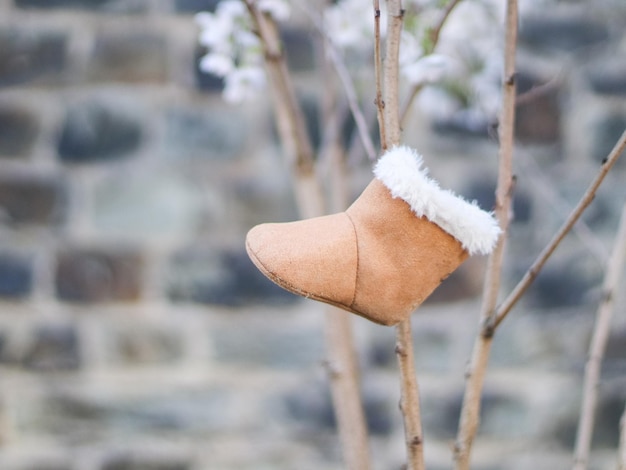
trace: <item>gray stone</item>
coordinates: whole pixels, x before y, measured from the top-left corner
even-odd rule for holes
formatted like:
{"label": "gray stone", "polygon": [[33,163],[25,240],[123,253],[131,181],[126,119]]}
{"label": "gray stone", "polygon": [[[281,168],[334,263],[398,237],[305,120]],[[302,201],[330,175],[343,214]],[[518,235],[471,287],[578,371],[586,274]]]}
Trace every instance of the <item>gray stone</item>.
{"label": "gray stone", "polygon": [[248,124],[244,116],[236,111],[227,109],[189,109],[179,108],[169,110],[166,115],[165,147],[168,154],[175,158],[186,158],[229,159],[240,156],[246,145],[248,134]]}
{"label": "gray stone", "polygon": [[26,350],[22,360],[23,364],[26,368],[44,371],[59,370],[74,370],[79,368],[81,364],[79,339],[76,331],[74,327],[70,325],[56,325],[50,324],[39,327],[35,330],[32,338],[32,342]]}
{"label": "gray stone", "polygon": [[253,319],[247,317],[229,325],[215,326],[211,332],[211,341],[213,346],[215,359],[223,364],[239,365],[257,368],[264,367],[276,369],[295,370],[317,364],[324,358],[323,334],[315,329],[303,327],[294,327],[280,328],[261,318]]}
{"label": "gray stone", "polygon": [[156,457],[151,457],[146,455],[142,456],[136,456],[129,452],[129,455],[120,455],[108,457],[101,467],[101,470],[190,470],[192,465],[189,459],[181,459],[177,457],[170,459],[163,458],[162,456]]}
{"label": "gray stone", "polygon": [[56,78],[63,72],[67,64],[67,33],[60,31],[31,31],[12,28],[8,29],[0,29],[0,86],[14,85],[33,82],[37,83]]}
{"label": "gray stone", "polygon": [[484,139],[497,135],[496,125],[490,121],[486,115],[479,114],[471,110],[461,110],[446,118],[439,118],[434,120],[432,124],[432,130],[437,134],[457,139],[470,138]]}
{"label": "gray stone", "polygon": [[580,48],[599,44],[609,39],[608,26],[591,18],[576,14],[561,14],[560,12],[552,13],[548,9],[540,15],[530,15],[521,19],[519,35],[521,44],[529,46],[535,49],[559,52],[573,51]]}
{"label": "gray stone", "polygon": [[297,298],[265,278],[252,263],[244,251],[237,252],[212,250],[204,248],[190,248],[177,253],[171,258],[166,276],[166,282],[168,295],[172,300],[231,306],[241,306],[261,304],[282,305],[294,302]]}
{"label": "gray stone", "polygon": [[[618,140],[626,128],[626,114],[617,112],[613,112],[600,118],[593,124],[592,131],[592,144],[591,155],[594,160],[600,162],[607,158]],[[624,167],[623,157],[616,162],[616,166]]]}
{"label": "gray stone", "polygon": [[92,81],[105,81],[139,83],[151,82],[162,83],[166,81],[168,77],[167,46],[165,37],[157,33],[127,32],[121,34],[108,33],[100,35],[96,39],[92,55],[91,65],[89,69],[89,76]]}
{"label": "gray stone", "polygon": [[114,252],[108,252],[92,249],[67,249],[58,253],[55,274],[55,281],[56,293],[59,299],[68,302],[80,302],[135,301],[139,299],[142,290],[143,258],[141,254],[134,250],[121,250]]}
{"label": "gray stone", "polygon": [[182,358],[184,350],[183,340],[178,332],[171,329],[161,328],[157,328],[147,325],[141,325],[140,327],[130,328],[128,326],[116,332],[113,340],[114,344],[113,348],[118,359],[124,364],[136,365],[145,364],[163,364],[172,363]]}
{"label": "gray stone", "polygon": [[527,73],[517,73],[516,79],[518,99],[516,108],[515,127],[515,136],[519,142],[527,144],[552,144],[561,141],[561,116],[559,94],[559,89],[555,86],[546,88],[539,92],[533,92],[534,88],[542,85],[546,81]]}
{"label": "gray stone", "polygon": [[214,12],[216,7],[220,0],[175,0],[175,8],[177,12],[182,13],[195,13],[203,11]]}
{"label": "gray stone", "polygon": [[[626,66],[610,67],[600,65],[594,68],[589,74],[589,79],[592,89],[597,93],[601,95],[611,95],[622,96],[626,95]],[[612,61],[612,58],[606,60],[607,62]]]}
{"label": "gray stone", "polygon": [[[468,181],[467,185],[461,192],[462,196],[469,201],[476,201],[479,207],[491,212],[495,207],[495,199],[496,181],[482,178]],[[531,221],[532,213],[532,201],[529,195],[523,189],[516,185],[513,197],[513,223],[526,223]]]}
{"label": "gray stone", "polygon": [[571,307],[589,304],[592,299],[589,295],[593,287],[597,286],[600,280],[600,273],[590,272],[576,259],[571,259],[553,263],[544,267],[526,293],[523,301],[527,307],[549,311],[553,309],[556,313],[560,307]]}
{"label": "gray stone", "polygon": [[197,188],[187,180],[175,168],[168,167],[161,169],[149,171],[145,168],[135,172],[122,175],[114,174],[98,183],[93,192],[93,224],[99,233],[114,236],[135,237],[142,240],[155,237],[176,237],[185,236],[198,228],[202,214],[201,201],[206,198],[199,187]]}
{"label": "gray stone", "polygon": [[87,163],[105,160],[117,159],[137,149],[142,139],[142,126],[135,116],[129,115],[126,111],[100,99],[92,99],[72,105],[68,110],[59,139],[57,150],[61,161],[68,163]]}
{"label": "gray stone", "polygon": [[65,220],[67,211],[66,192],[62,181],[54,178],[35,176],[16,176],[11,178],[5,177],[0,177],[0,221],[10,225],[35,224],[57,224]]}
{"label": "gray stone", "polygon": [[33,278],[33,269],[32,260],[26,257],[8,254],[0,254],[0,297],[19,299],[28,296],[32,290]]}
{"label": "gray stone", "polygon": [[312,71],[315,67],[315,51],[314,38],[311,32],[301,29],[289,29],[285,28],[281,33],[281,38],[283,42],[286,56],[287,64],[290,70],[294,72],[299,72]]}
{"label": "gray stone", "polygon": [[11,158],[28,156],[39,131],[39,125],[37,117],[25,109],[18,106],[14,106],[5,104],[0,104],[0,158]]}

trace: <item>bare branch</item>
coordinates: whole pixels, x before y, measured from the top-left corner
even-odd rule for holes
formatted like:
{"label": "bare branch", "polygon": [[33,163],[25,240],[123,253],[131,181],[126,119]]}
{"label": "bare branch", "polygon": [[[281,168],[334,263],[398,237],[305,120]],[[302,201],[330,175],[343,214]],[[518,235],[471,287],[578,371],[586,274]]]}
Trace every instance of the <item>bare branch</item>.
{"label": "bare branch", "polygon": [[603,162],[600,171],[568,218],[546,247],[542,251],[526,273],[506,299],[497,309],[494,326],[497,327],[518,301],[532,283],[549,258],[563,239],[572,228],[585,210],[593,200],[599,187],[610,170],[622,154],[626,148],[626,129],[609,155]]}
{"label": "bare branch", "polygon": [[401,129],[399,115],[399,99],[398,95],[399,69],[399,56],[400,40],[403,22],[404,13],[401,0],[387,0],[387,26],[386,49],[385,60],[383,64],[383,87],[385,125],[385,129],[387,136],[387,140],[385,148],[392,147],[400,143],[401,135]]}
{"label": "bare branch", "polygon": [[408,462],[407,470],[424,470],[423,451],[423,434],[422,430],[418,383],[416,378],[410,319],[400,323],[397,327],[396,355],[398,360],[401,377],[401,390],[400,409],[404,420],[405,440],[407,450]]}
{"label": "bare branch", "polygon": [[[273,103],[276,111],[279,133],[285,149],[292,160],[292,172],[298,205],[302,216],[306,218],[320,216],[325,212],[321,188],[315,174],[312,146],[306,129],[303,112],[296,98],[282,49],[277,27],[271,16],[260,13],[254,0],[245,0],[246,4],[265,50],[266,64],[270,82],[273,87]],[[369,470],[370,466],[367,437],[367,432],[358,383],[357,363],[355,358],[351,325],[351,319],[346,313],[335,308],[328,307],[326,318],[327,345],[330,365],[329,376],[331,390],[345,462],[349,469]],[[345,204],[345,200],[336,204]]]}
{"label": "bare branch", "polygon": [[603,296],[597,312],[594,330],[590,346],[588,359],[585,369],[585,374],[583,386],[583,394],[574,455],[574,463],[573,470],[585,470],[588,464],[597,399],[597,390],[599,385],[601,366],[609,334],[617,288],[620,282],[626,251],[626,204],[624,204],[619,227],[606,271],[603,286]]}
{"label": "bare branch", "polygon": [[387,139],[385,127],[384,109],[385,105],[383,100],[382,83],[382,69],[381,46],[380,21],[381,14],[379,0],[374,0],[375,30],[374,53],[375,74],[376,92],[375,104],[377,109],[377,113],[382,150],[385,151],[387,148]]}
{"label": "bare branch", "polygon": [[500,283],[506,236],[508,231],[511,207],[511,196],[513,183],[512,172],[512,163],[514,143],[515,103],[516,94],[515,79],[515,61],[518,23],[518,9],[517,0],[507,0],[505,56],[502,105],[499,130],[500,146],[498,180],[496,192],[496,206],[495,211],[502,233],[488,260],[480,318],[481,330],[475,341],[471,359],[468,369],[458,434],[454,450],[454,457],[457,470],[469,470],[471,449],[479,425],[480,401],[494,331],[491,326],[497,301]]}
{"label": "bare branch", "polygon": [[618,463],[617,470],[626,470],[626,407],[620,421],[620,435],[618,453]]}

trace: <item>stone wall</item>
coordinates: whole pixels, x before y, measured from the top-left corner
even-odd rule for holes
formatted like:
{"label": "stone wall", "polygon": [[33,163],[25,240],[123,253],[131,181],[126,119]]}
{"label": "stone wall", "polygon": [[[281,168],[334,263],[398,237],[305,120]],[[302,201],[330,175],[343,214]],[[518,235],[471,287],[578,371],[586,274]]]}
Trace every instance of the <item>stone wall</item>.
{"label": "stone wall", "polygon": [[[323,366],[324,346],[321,306],[290,296],[263,279],[250,264],[243,248],[244,233],[255,223],[297,218],[289,181],[266,102],[238,107],[222,103],[219,80],[199,73],[194,12],[216,6],[212,0],[0,0],[0,467],[4,470],[151,470],[340,469],[342,465]],[[518,106],[515,215],[506,263],[505,287],[510,289],[567,215],[626,125],[626,10],[620,0],[595,1],[592,13],[582,0],[524,13],[520,34],[520,91],[533,93]],[[575,432],[584,364],[605,262],[624,199],[625,162],[610,175],[584,219],[589,228],[568,237],[526,297],[497,334],[485,390],[481,432],[475,451],[475,469],[567,469]],[[475,332],[484,259],[472,259],[443,285],[414,318],[416,359],[421,389],[428,470],[448,468],[463,388],[463,374]],[[477,126],[460,115],[437,123],[417,113],[404,133],[424,153],[435,177],[489,209],[492,205],[497,147],[488,123]],[[399,469],[404,457],[393,330],[354,318],[373,455],[376,469]],[[626,402],[626,320],[624,299],[620,297],[603,371],[592,468],[614,468],[618,420]],[[313,47],[306,29],[294,26],[284,32],[299,86],[313,117],[320,86],[312,70]],[[355,196],[369,177],[368,163],[353,164]]]}

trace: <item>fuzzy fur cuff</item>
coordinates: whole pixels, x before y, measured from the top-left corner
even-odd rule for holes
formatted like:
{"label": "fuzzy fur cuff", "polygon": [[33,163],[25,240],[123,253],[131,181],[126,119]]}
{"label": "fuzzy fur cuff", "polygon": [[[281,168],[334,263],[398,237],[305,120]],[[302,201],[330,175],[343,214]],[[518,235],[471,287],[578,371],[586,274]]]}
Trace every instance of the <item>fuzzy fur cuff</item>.
{"label": "fuzzy fur cuff", "polygon": [[419,217],[425,217],[440,227],[459,241],[465,250],[472,254],[487,254],[492,251],[501,231],[493,215],[479,208],[475,201],[470,203],[448,190],[440,188],[439,184],[428,176],[428,171],[423,166],[423,158],[414,150],[403,145],[387,151],[378,161],[374,169],[374,174],[390,191],[393,198],[400,198],[409,204],[414,213]]}

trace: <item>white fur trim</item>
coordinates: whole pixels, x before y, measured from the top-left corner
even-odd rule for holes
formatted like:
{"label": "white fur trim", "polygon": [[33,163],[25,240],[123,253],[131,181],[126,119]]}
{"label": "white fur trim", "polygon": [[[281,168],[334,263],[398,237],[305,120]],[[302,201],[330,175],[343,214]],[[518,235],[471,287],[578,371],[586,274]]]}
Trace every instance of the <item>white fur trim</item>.
{"label": "white fur trim", "polygon": [[393,198],[400,198],[409,204],[414,213],[419,217],[425,217],[457,239],[470,254],[487,254],[492,251],[501,231],[493,215],[479,208],[475,201],[471,203],[449,191],[441,188],[438,183],[429,177],[427,169],[423,168],[423,158],[416,151],[408,147],[400,146],[387,151],[378,161],[374,169],[374,174],[390,191]]}

